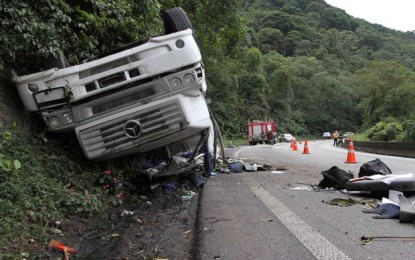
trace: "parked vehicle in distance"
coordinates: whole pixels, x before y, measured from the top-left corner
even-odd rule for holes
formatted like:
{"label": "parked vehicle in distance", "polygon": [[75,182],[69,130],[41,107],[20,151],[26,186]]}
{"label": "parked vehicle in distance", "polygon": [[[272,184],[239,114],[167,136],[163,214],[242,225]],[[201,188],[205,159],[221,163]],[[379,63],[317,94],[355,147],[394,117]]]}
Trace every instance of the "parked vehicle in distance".
{"label": "parked vehicle in distance", "polygon": [[353,135],[355,134],[352,132],[346,132],[342,135],[346,138],[348,138]]}
{"label": "parked vehicle in distance", "polygon": [[324,132],[323,135],[323,139],[331,139],[331,135],[330,132]]}
{"label": "parked vehicle in distance", "polygon": [[248,144],[251,145],[255,145],[259,143],[262,144],[264,143],[269,144],[274,144],[277,133],[277,124],[273,121],[269,121],[253,120],[252,122],[248,122],[247,126]]}
{"label": "parked vehicle in distance", "polygon": [[295,140],[295,136],[294,138],[291,134],[281,134],[278,139],[280,143],[281,142],[292,142],[290,141]]}
{"label": "parked vehicle in distance", "polygon": [[344,139],[345,140],[349,140],[350,139],[353,134],[354,136],[354,133],[352,132],[346,132],[342,135]]}

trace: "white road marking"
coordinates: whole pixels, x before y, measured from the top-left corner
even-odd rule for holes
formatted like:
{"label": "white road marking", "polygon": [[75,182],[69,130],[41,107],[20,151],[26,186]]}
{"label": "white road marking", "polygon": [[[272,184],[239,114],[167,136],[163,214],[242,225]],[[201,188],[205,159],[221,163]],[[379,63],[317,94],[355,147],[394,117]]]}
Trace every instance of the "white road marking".
{"label": "white road marking", "polygon": [[245,182],[246,182],[251,190],[270,210],[291,232],[317,259],[326,260],[332,260],[337,259],[342,260],[351,259],[334,245],[315,230],[313,229],[299,217],[295,213],[290,210],[276,198],[274,197],[268,192],[257,182],[253,179],[248,177],[244,177]]}

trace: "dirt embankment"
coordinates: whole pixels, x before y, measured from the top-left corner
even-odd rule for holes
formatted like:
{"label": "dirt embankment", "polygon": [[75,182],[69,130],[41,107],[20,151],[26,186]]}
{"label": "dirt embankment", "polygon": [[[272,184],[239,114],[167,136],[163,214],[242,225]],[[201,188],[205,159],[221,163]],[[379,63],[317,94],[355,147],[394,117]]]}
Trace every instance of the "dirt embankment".
{"label": "dirt embankment", "polygon": [[[181,260],[192,259],[192,245],[194,236],[195,224],[194,226],[197,211],[198,195],[193,196],[190,200],[182,201],[178,198],[177,193],[166,194],[160,189],[155,192],[146,196],[142,195],[128,194],[124,204],[110,209],[96,217],[87,219],[77,218],[63,222],[61,228],[64,241],[69,245],[77,249],[78,253],[75,259],[89,260],[116,259],[174,259]],[[60,253],[53,251],[50,259],[62,259]]]}
{"label": "dirt embankment", "polygon": [[29,137],[42,131],[43,127],[40,121],[36,116],[32,115],[24,109],[24,107],[18,95],[18,93],[12,82],[8,79],[0,78],[0,122],[6,127],[10,127],[14,124],[18,125],[17,126],[16,131],[20,134]]}

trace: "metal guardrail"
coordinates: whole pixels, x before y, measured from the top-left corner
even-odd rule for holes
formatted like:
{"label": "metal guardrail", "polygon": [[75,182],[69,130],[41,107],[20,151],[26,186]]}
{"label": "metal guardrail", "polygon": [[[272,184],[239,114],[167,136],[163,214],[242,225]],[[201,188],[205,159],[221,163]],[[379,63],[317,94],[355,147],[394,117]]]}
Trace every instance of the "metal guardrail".
{"label": "metal guardrail", "polygon": [[[353,141],[354,148],[356,151],[360,151],[373,153],[386,155],[406,157],[415,158],[415,142],[395,142],[373,141]],[[347,140],[345,146],[348,147],[348,142]]]}

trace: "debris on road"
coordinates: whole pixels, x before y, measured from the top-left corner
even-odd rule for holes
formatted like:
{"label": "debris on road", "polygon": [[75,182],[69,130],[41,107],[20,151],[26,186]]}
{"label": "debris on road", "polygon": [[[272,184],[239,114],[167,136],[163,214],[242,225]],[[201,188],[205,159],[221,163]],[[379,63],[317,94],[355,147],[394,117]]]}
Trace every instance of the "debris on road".
{"label": "debris on road", "polygon": [[331,200],[326,204],[339,206],[344,207],[346,207],[351,206],[356,204],[357,202],[351,198],[346,199],[340,198],[336,198]]}
{"label": "debris on road", "polygon": [[370,237],[362,236],[360,239],[363,244],[366,245],[370,243],[375,239],[379,240],[380,239],[390,240],[391,239],[404,239],[402,240],[409,239],[415,239],[415,236],[404,237],[400,236],[372,236]]}
{"label": "debris on road", "polygon": [[354,175],[350,172],[348,172],[337,167],[338,166],[334,166],[329,169],[321,172],[323,176],[323,181],[322,179],[318,185],[318,186],[322,188],[330,188],[332,187],[338,189],[344,189],[346,184],[350,179],[354,178]]}
{"label": "debris on road", "polygon": [[363,164],[361,167],[360,166],[358,177],[368,176],[381,174],[382,175],[387,175],[392,173],[390,169],[384,162],[377,158],[376,159]]}
{"label": "debris on road", "polygon": [[362,213],[363,212],[366,213],[379,214],[377,215],[372,217],[372,218],[377,219],[388,219],[397,218],[399,217],[400,207],[400,206],[393,203],[384,203],[373,209],[363,209]]}
{"label": "debris on road", "polygon": [[[241,159],[228,159],[227,161],[226,159],[227,166],[217,170],[219,171],[217,172],[229,174],[230,173],[241,173],[245,171],[247,172],[266,171],[271,171],[273,167],[272,166],[267,164],[261,165],[255,162],[253,163],[249,163],[245,162]],[[283,167],[278,168],[281,169],[285,170],[287,168]]]}
{"label": "debris on road", "polygon": [[[355,199],[351,198],[343,199],[345,198],[336,198],[327,202],[327,204],[332,205],[334,205],[344,207],[353,206],[351,205],[360,204],[366,206],[370,208],[376,208],[379,204],[377,200],[372,198]],[[321,202],[325,203],[324,201]]]}
{"label": "debris on road", "polygon": [[301,184],[297,184],[297,185],[291,188],[290,189],[290,190],[301,191],[311,191],[316,190],[313,187],[313,185]]}

